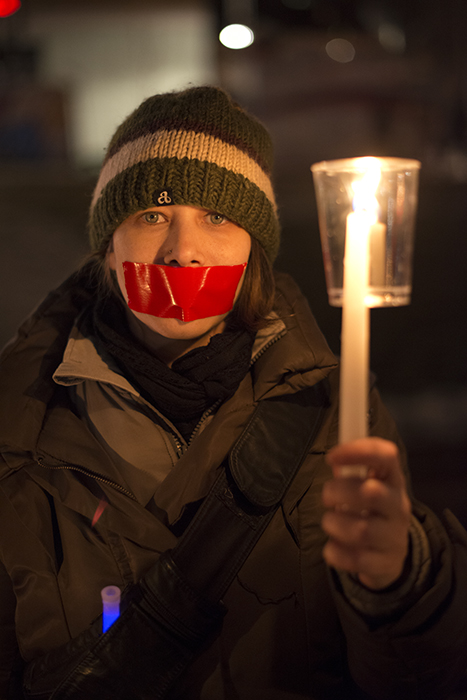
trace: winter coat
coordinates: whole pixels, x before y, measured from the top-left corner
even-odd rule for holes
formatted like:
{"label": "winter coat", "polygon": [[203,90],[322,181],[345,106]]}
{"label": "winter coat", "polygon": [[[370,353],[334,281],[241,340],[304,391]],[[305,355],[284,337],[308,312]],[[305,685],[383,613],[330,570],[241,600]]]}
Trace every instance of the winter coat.
{"label": "winter coat", "polygon": [[[162,480],[106,449],[71,399],[72,390],[53,380],[78,316],[91,304],[95,291],[85,272],[80,272],[49,295],[2,354],[0,375],[0,699],[4,700],[17,651],[26,663],[78,636],[101,613],[100,589],[111,583],[126,590],[143,576],[163,552],[174,547],[196,504],[205,497],[225,456],[236,442],[259,402],[292,394],[322,381],[327,393],[327,406],[318,435],[276,514],[223,598],[227,611],[220,637],[197,659],[173,693],[173,698],[212,700],[226,698],[274,700],[369,697],[379,700],[419,698],[439,700],[467,666],[467,535],[451,514],[444,525],[428,509],[414,502],[414,513],[424,530],[430,547],[429,585],[423,596],[393,607],[394,591],[375,593],[363,591],[364,604],[376,614],[366,614],[343,592],[342,579],[328,570],[321,556],[325,538],[320,526],[322,485],[331,475],[323,457],[337,439],[337,364],[300,292],[288,276],[278,276],[275,309],[283,329],[266,343],[233,397],[208,418],[188,448],[176,430],[126,386],[112,387],[120,399],[153,419],[154,462],[175,462]],[[370,405],[370,433],[400,442],[394,424],[373,387]],[[118,430],[124,424],[118,407]],[[95,523],[99,505],[105,509]],[[91,387],[100,385],[90,377]]]}

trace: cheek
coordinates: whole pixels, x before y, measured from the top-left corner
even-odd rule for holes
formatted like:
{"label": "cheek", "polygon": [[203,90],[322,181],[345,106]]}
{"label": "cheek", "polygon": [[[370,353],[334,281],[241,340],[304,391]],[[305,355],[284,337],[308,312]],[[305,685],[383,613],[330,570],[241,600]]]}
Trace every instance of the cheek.
{"label": "cheek", "polygon": [[211,237],[206,240],[206,265],[235,265],[247,262],[249,259],[251,248],[251,237],[246,231],[235,225],[231,224],[229,228],[218,237]]}
{"label": "cheek", "polygon": [[250,256],[251,250],[251,238],[247,233],[247,239],[248,240],[244,241],[243,247],[244,247],[245,261],[248,261]]}
{"label": "cheek", "polygon": [[134,262],[143,262],[153,264],[159,261],[160,242],[155,240],[153,236],[128,236],[122,237],[114,242],[114,269],[118,271],[122,269],[122,266],[125,261]]}
{"label": "cheek", "polygon": [[242,262],[246,262],[249,258],[251,250],[251,238],[249,234],[244,230],[240,229],[238,237],[236,241],[239,254],[242,259]]}
{"label": "cheek", "polygon": [[246,232],[242,232],[242,235],[238,236],[234,241],[229,242],[229,244],[226,248],[224,258],[220,264],[228,265],[245,263],[249,260],[251,249],[251,238]]}

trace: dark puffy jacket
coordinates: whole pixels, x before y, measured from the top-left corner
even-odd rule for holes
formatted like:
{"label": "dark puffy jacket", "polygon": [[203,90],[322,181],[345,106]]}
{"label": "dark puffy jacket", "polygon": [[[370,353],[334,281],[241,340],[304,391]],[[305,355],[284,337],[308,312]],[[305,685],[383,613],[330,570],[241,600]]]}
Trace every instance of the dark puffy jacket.
{"label": "dark puffy jacket", "polygon": [[[100,613],[100,589],[112,583],[127,590],[148,571],[161,554],[177,543],[172,525],[189,516],[189,505],[205,498],[220,465],[237,440],[259,402],[292,394],[325,380],[328,403],[318,436],[274,517],[223,599],[227,610],[220,636],[194,663],[173,693],[174,698],[283,700],[364,697],[386,700],[417,698],[440,700],[467,666],[467,536],[452,515],[444,525],[427,509],[414,503],[414,511],[425,530],[431,547],[432,566],[429,590],[406,611],[375,622],[364,618],[352,607],[322,560],[321,488],[330,473],[323,456],[336,441],[337,363],[327,346],[303,297],[289,277],[279,275],[276,310],[287,331],[259,356],[234,395],[218,411],[156,491],[150,504],[141,503],[127,486],[127,481],[73,409],[67,390],[51,380],[78,314],[92,301],[94,292],[84,272],[75,275],[44,301],[3,354],[0,378],[0,696],[4,700],[17,649],[26,663],[68,642],[85,630]],[[371,394],[371,433],[399,442],[393,423],[374,388]],[[92,519],[102,497],[108,504],[98,523],[92,527]]]}

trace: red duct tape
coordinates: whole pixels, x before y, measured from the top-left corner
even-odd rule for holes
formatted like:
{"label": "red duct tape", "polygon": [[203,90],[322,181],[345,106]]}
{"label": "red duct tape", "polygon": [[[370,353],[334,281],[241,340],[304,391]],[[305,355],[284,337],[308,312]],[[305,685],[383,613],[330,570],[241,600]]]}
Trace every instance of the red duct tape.
{"label": "red duct tape", "polygon": [[230,266],[192,267],[176,267],[144,263],[124,262],[123,267],[129,308],[137,312],[164,318],[176,318],[185,322],[226,314],[232,309],[237,288],[247,263]]}

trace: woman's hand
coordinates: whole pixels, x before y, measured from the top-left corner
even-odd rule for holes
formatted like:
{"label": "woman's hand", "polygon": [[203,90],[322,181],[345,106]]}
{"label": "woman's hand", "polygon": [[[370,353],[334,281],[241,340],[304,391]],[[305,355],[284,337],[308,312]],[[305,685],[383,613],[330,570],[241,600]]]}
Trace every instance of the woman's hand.
{"label": "woman's hand", "polygon": [[[408,534],[411,510],[410,502],[406,489],[405,478],[400,465],[398,449],[394,443],[379,438],[371,437],[336,446],[327,454],[327,460],[333,471],[333,479],[325,483],[322,494],[322,501],[327,510],[322,519],[322,527],[330,537],[322,552],[327,565],[356,574],[362,584],[373,589],[385,588],[398,579],[402,572],[408,549]],[[369,470],[366,479],[342,475],[342,466],[363,465]]]}

